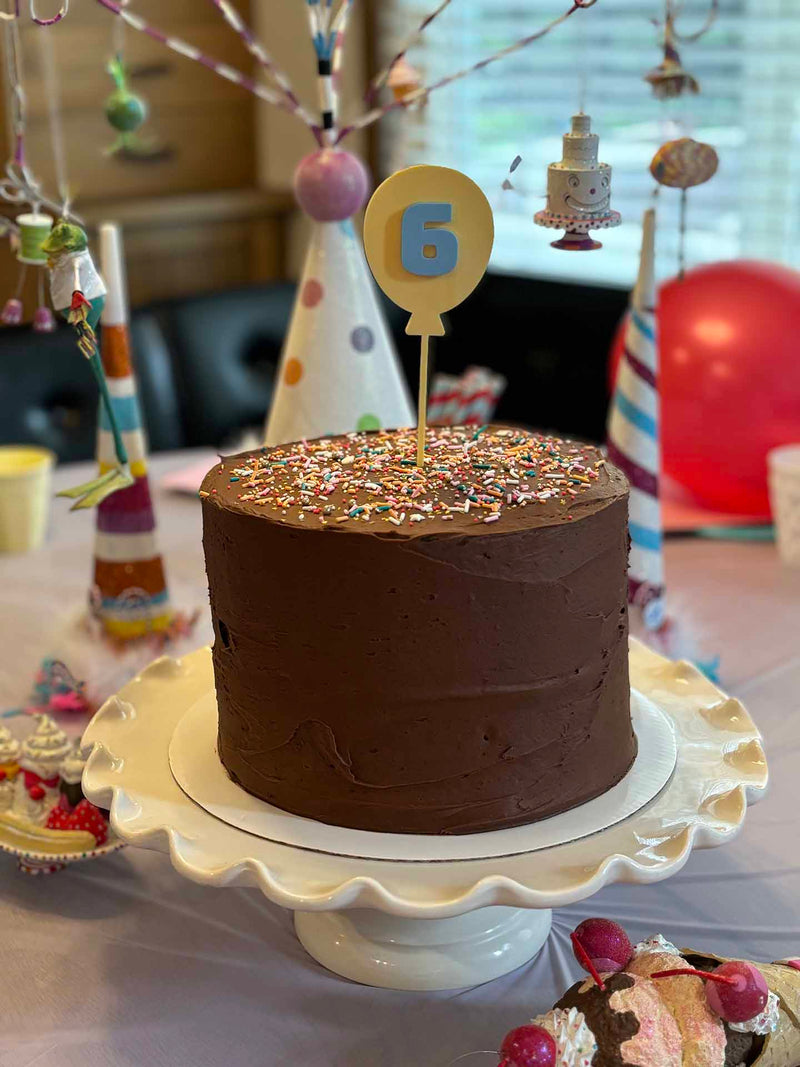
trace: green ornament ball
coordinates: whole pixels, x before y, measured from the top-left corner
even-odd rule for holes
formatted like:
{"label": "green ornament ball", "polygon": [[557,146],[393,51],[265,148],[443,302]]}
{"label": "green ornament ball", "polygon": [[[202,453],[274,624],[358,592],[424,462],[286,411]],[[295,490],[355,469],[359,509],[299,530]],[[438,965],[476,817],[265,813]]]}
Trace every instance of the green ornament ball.
{"label": "green ornament ball", "polygon": [[138,129],[146,119],[148,110],[146,102],[126,89],[116,89],[106,101],[105,109],[106,117],[113,128],[122,133],[129,133]]}

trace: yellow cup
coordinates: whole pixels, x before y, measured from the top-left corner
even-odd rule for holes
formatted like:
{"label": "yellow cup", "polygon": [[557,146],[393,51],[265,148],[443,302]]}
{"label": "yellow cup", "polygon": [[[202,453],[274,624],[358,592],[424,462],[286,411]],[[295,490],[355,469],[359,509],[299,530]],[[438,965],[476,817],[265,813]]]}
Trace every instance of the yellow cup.
{"label": "yellow cup", "polygon": [[54,454],[45,448],[9,445],[0,447],[0,552],[19,553],[30,551],[40,547],[45,537],[51,496],[51,475],[55,460]]}

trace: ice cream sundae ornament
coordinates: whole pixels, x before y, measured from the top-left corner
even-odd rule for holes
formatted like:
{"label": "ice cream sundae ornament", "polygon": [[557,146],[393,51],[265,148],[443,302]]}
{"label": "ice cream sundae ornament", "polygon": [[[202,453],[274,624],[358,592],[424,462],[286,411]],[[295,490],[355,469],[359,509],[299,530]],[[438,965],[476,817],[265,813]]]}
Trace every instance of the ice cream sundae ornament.
{"label": "ice cream sundae ornament", "polygon": [[535,224],[546,227],[565,230],[563,237],[552,243],[552,247],[565,250],[582,251],[598,249],[603,246],[588,235],[590,230],[617,227],[621,221],[621,215],[610,208],[611,186],[611,167],[598,161],[598,135],[591,132],[591,119],[587,114],[580,113],[572,117],[570,131],[563,136],[563,159],[548,166],[547,207],[534,216]]}
{"label": "ice cream sundae ornament", "polygon": [[797,1067],[800,1062],[800,961],[792,957],[770,964],[725,958],[709,952],[677,948],[659,934],[633,946],[623,928],[608,919],[585,919],[571,936],[576,958],[589,975],[571,987],[551,1011],[508,1033],[501,1046],[499,1067],[654,1067]]}

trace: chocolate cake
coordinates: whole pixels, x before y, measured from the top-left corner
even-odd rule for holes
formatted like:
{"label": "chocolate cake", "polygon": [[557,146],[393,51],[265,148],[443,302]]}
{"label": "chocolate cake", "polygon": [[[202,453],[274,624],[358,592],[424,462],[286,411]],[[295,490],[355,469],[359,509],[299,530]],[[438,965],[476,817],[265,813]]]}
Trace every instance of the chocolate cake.
{"label": "chocolate cake", "polygon": [[205,554],[215,635],[213,657],[219,712],[219,755],[230,776],[249,792],[287,811],[339,826],[389,832],[470,833],[532,822],[579,805],[611,788],[630,769],[636,749],[629,704],[626,595],[628,485],[624,476],[594,448],[508,427],[429,429],[424,470],[415,465],[415,430],[360,433],[268,448],[227,458],[212,469],[202,485]]}

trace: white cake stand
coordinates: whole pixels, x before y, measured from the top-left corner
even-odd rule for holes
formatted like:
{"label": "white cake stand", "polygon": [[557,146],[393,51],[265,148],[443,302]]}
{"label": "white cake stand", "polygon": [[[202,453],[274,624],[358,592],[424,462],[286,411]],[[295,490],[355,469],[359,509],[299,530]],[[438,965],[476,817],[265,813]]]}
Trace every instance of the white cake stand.
{"label": "white cake stand", "polygon": [[504,974],[533,958],[548,937],[552,908],[580,901],[614,881],[657,882],[682,869],[693,847],[712,847],[730,840],[742,826],[748,802],[759,798],[767,786],[767,769],[759,733],[744,708],[686,663],[675,663],[631,642],[632,707],[641,753],[626,780],[599,800],[532,826],[481,834],[445,837],[375,834],[332,827],[292,816],[252,798],[228,780],[215,754],[213,742],[216,717],[210,651],[203,648],[179,661],[164,658],[155,662],[100,709],[84,734],[84,747],[91,750],[82,786],[91,801],[111,810],[111,823],[119,837],[131,844],[167,852],[176,870],[194,881],[212,886],[258,886],[269,899],[294,911],[297,934],[309,953],[331,970],[361,983],[399,989],[447,989],[476,985]]}

